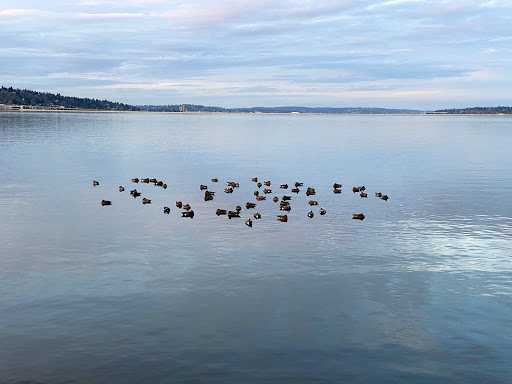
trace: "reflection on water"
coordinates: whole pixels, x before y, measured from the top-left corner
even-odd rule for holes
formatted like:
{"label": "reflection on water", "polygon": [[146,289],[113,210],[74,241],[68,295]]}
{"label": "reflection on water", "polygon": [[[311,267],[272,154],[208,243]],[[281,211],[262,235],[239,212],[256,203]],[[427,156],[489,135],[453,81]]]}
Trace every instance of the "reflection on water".
{"label": "reflection on water", "polygon": [[[0,350],[0,379],[9,382],[277,382],[406,382],[504,383],[512,381],[509,350],[512,341],[511,270],[512,203],[507,192],[512,185],[511,120],[504,117],[255,115],[0,113],[0,165],[4,171],[0,189],[0,310],[0,343],[10,346]],[[245,202],[255,202],[253,177],[272,181],[272,194],[248,211]],[[278,206],[272,196],[292,195],[288,223],[277,222]],[[167,189],[129,181],[134,177],[156,177],[169,185]],[[174,204],[178,199],[192,205],[195,219],[183,219]],[[239,220],[215,215],[216,208],[232,209],[239,204],[243,207]],[[305,183],[299,195],[279,189],[280,184]],[[310,207],[304,189],[315,186],[318,206]],[[204,202],[200,183],[217,192],[213,201]],[[355,185],[366,185],[369,198],[364,199],[350,190]],[[263,216],[248,229],[243,222],[257,210]],[[231,195],[223,193],[226,180],[241,183]],[[332,183],[343,183],[342,194],[332,194]],[[135,200],[128,191],[135,187],[144,194]],[[365,221],[351,220],[353,213],[365,212]],[[375,191],[390,195],[388,202],[374,197]],[[101,199],[112,200],[112,206],[101,207]],[[141,197],[151,198],[152,205],[142,205]],[[311,220],[305,214],[312,208],[316,214]],[[172,207],[169,216],[162,213],[164,206]],[[317,214],[321,206],[327,210],[325,217]]]}

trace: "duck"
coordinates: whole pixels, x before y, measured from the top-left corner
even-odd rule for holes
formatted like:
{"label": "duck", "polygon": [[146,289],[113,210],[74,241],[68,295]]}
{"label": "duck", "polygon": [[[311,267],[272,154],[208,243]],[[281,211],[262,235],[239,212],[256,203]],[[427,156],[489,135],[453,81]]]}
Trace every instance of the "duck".
{"label": "duck", "polygon": [[112,202],[107,200],[102,200],[101,203],[102,206],[108,205],[112,205]]}
{"label": "duck", "polygon": [[287,206],[288,206],[291,204],[287,201],[281,201],[280,203],[280,207]]}
{"label": "duck", "polygon": [[210,194],[208,194],[204,196],[204,201],[209,201],[213,200],[214,196]]}
{"label": "duck", "polygon": [[233,193],[233,188],[231,187],[227,187],[229,188],[225,188],[224,191],[226,193]]}
{"label": "duck", "polygon": [[291,206],[289,205],[283,205],[285,206],[281,206],[280,209],[280,210],[285,211],[291,211]]}
{"label": "duck", "polygon": [[295,185],[295,187],[303,186],[303,183],[301,182],[296,182]]}
{"label": "duck", "polygon": [[264,181],[264,185],[269,186],[271,185],[271,183],[268,179],[267,181]]}
{"label": "duck", "polygon": [[262,184],[263,183],[259,182],[257,184],[258,188],[261,188]]}
{"label": "duck", "polygon": [[158,181],[153,184],[156,186],[163,186],[164,182],[163,184],[163,181]]}
{"label": "duck", "polygon": [[240,217],[239,214],[239,212],[235,211],[228,211],[227,215],[229,219],[233,218],[234,217]]}
{"label": "duck", "polygon": [[240,205],[239,205],[235,207],[235,210],[238,212],[240,212],[242,209]]}
{"label": "duck", "polygon": [[320,215],[325,215],[326,214],[326,210],[324,208],[320,208],[320,212],[319,210]]}
{"label": "duck", "polygon": [[360,188],[358,187],[353,187],[352,189],[353,193],[360,192]]}
{"label": "duck", "polygon": [[218,179],[217,178],[213,178],[212,177],[211,182],[216,182],[214,183],[218,182]]}
{"label": "duck", "polygon": [[247,220],[246,218],[245,224],[246,226],[251,227],[252,227],[252,221],[249,217]]}
{"label": "duck", "polygon": [[268,194],[272,193],[272,190],[267,188],[266,187],[263,191],[263,193]]}
{"label": "duck", "polygon": [[151,204],[151,200],[146,198],[143,198],[142,200],[142,204]]}
{"label": "duck", "polygon": [[342,193],[341,189],[334,188],[333,191],[334,194],[340,194]]}
{"label": "duck", "polygon": [[257,190],[255,191],[254,192],[254,196],[258,196],[259,195],[259,191]]}
{"label": "duck", "polygon": [[309,218],[313,218],[314,216],[314,215],[313,211],[310,210],[307,214],[307,215]]}
{"label": "duck", "polygon": [[258,182],[258,178],[257,177],[253,177],[255,178],[252,178],[253,183],[254,182]]}
{"label": "duck", "polygon": [[135,189],[134,189],[130,191],[130,194],[135,198],[141,195],[142,194]]}
{"label": "duck", "polygon": [[148,180],[150,181],[148,182],[155,183],[157,182],[157,179],[155,178],[153,178]]}
{"label": "duck", "polygon": [[149,178],[145,178],[141,179],[142,184],[143,183],[147,183],[148,185],[149,181]]}
{"label": "duck", "polygon": [[186,217],[193,218],[194,216],[194,211],[192,210],[190,211],[188,211],[182,212],[182,217]]}
{"label": "duck", "polygon": [[382,195],[382,193],[381,192],[377,192],[376,191],[375,196],[380,198]]}
{"label": "duck", "polygon": [[288,216],[286,215],[277,215],[277,220],[283,222],[287,222]]}
{"label": "duck", "polygon": [[367,193],[361,192],[360,195],[361,198],[367,198],[368,197]]}
{"label": "duck", "polygon": [[318,202],[313,200],[311,200],[307,203],[311,206],[316,205],[318,205]]}
{"label": "duck", "polygon": [[182,207],[184,210],[189,211],[191,208],[192,207],[188,204],[184,204]]}
{"label": "duck", "polygon": [[176,207],[179,209],[181,209],[183,205],[181,201],[176,201]]}
{"label": "duck", "polygon": [[333,186],[334,189],[338,189],[342,187],[342,185],[338,183],[334,183]]}
{"label": "duck", "polygon": [[383,195],[379,197],[381,198],[380,199],[387,201],[388,200],[388,196],[387,195]]}
{"label": "duck", "polygon": [[253,216],[255,219],[261,219],[261,214],[259,212],[255,212]]}
{"label": "duck", "polygon": [[227,214],[227,210],[221,209],[217,209],[216,211],[216,215],[218,216]]}
{"label": "duck", "polygon": [[279,200],[277,196],[276,195],[273,199],[274,202],[278,202]]}
{"label": "duck", "polygon": [[352,220],[353,219],[358,219],[362,221],[363,219],[364,221],[365,215],[362,213],[358,213],[360,214],[353,214]]}
{"label": "duck", "polygon": [[205,185],[200,185],[200,190],[206,190],[209,188]]}
{"label": "duck", "polygon": [[92,183],[93,185],[94,186],[99,186],[99,182],[95,180],[94,179]]}
{"label": "duck", "polygon": [[246,209],[254,208],[256,207],[256,203],[252,203],[248,202],[246,204]]}
{"label": "duck", "polygon": [[164,214],[169,214],[170,212],[170,208],[168,207],[164,207],[164,208],[163,210]]}
{"label": "duck", "polygon": [[123,192],[125,189],[123,186],[119,186],[119,192]]}
{"label": "duck", "polygon": [[316,194],[316,192],[314,188],[310,187],[308,187],[306,193],[307,196],[314,195]]}
{"label": "duck", "polygon": [[215,191],[210,191],[206,190],[205,192],[205,196],[213,196],[215,193]]}
{"label": "duck", "polygon": [[290,196],[285,195],[282,197],[282,201],[288,201],[292,199],[292,197]]}
{"label": "duck", "polygon": [[139,181],[139,179],[137,178],[132,178],[131,181],[135,183],[138,183]]}
{"label": "duck", "polygon": [[167,189],[167,184],[164,183],[162,186],[163,189]]}
{"label": "duck", "polygon": [[256,200],[260,201],[265,200],[266,200],[266,196],[258,195],[256,196]]}
{"label": "duck", "polygon": [[288,184],[283,184],[279,186],[281,187],[279,188],[284,189],[288,189]]}
{"label": "duck", "polygon": [[300,192],[299,188],[295,188],[291,189],[291,192],[298,194]]}

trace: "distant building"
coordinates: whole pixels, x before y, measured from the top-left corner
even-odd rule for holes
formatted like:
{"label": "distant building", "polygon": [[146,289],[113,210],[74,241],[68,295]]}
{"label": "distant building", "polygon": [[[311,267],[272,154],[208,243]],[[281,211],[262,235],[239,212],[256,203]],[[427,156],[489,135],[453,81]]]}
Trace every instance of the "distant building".
{"label": "distant building", "polygon": [[180,112],[184,112],[186,111],[186,107],[184,104],[180,106],[179,110]]}

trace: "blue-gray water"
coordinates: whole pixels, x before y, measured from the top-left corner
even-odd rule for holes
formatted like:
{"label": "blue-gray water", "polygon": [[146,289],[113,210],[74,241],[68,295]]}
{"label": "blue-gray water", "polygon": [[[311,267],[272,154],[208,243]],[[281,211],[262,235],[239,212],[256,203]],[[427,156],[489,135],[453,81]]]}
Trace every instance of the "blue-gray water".
{"label": "blue-gray water", "polygon": [[[396,383],[512,383],[512,118],[505,117],[131,114],[0,113],[0,383]],[[299,194],[292,194],[288,223],[277,222],[278,206],[270,198],[286,194],[278,185],[305,182]],[[255,202],[253,177],[272,181],[267,201]],[[167,183],[168,189],[129,181],[133,178],[154,177]],[[216,208],[231,209],[242,204],[241,219],[215,215]],[[179,200],[191,205],[196,217],[183,219],[174,202]],[[217,193],[213,201],[204,202],[200,183]],[[250,229],[243,222],[257,210],[263,215]],[[233,194],[224,194],[226,180],[240,182]],[[366,185],[367,199],[351,192],[352,186]],[[311,197],[318,201],[313,219],[306,217]],[[331,192],[334,182],[343,184],[341,195]],[[317,194],[308,198],[304,193],[307,186],[316,188]],[[133,187],[143,193],[137,200],[128,194]],[[389,194],[388,202],[375,197],[374,192]],[[352,220],[353,212],[366,215],[364,221]],[[255,209],[245,210],[247,201],[258,203]],[[142,205],[141,197],[152,198],[152,205]],[[112,200],[112,206],[100,206],[101,199]],[[172,208],[169,215],[162,214],[164,205]],[[320,206],[327,210],[325,217],[318,214]]]}

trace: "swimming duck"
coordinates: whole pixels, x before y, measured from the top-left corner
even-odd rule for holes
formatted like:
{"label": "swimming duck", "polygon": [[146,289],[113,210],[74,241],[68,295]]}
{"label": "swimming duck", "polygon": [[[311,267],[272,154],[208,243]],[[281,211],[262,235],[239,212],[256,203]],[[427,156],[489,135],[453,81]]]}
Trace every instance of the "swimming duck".
{"label": "swimming duck", "polygon": [[271,185],[271,182],[269,181],[264,181],[264,185],[269,186]]}
{"label": "swimming duck", "polygon": [[163,210],[164,214],[169,214],[170,212],[170,208],[168,207],[164,207],[164,208]]}
{"label": "swimming duck", "polygon": [[153,178],[148,180],[152,183],[156,183],[157,181],[157,179],[155,178]]}
{"label": "swimming duck", "polygon": [[149,183],[149,178],[144,178],[140,180],[142,181],[140,182],[145,183]]}
{"label": "swimming duck", "polygon": [[184,204],[182,207],[184,210],[189,211],[191,208],[192,207],[188,204]]}
{"label": "swimming duck", "polygon": [[367,193],[361,192],[360,195],[361,198],[367,198],[368,197]]}
{"label": "swimming duck", "polygon": [[303,186],[303,183],[301,182],[296,182],[295,185],[295,187]]}
{"label": "swimming duck", "polygon": [[99,182],[95,180],[94,179],[92,183],[94,187],[95,186],[98,186],[99,184]]}
{"label": "swimming duck", "polygon": [[388,200],[388,196],[387,195],[383,195],[380,197],[382,200],[386,200],[387,201]]}
{"label": "swimming duck", "polygon": [[353,219],[358,219],[362,221],[362,219],[363,221],[365,217],[363,213],[358,213],[360,214],[353,214],[352,220]]}
{"label": "swimming duck", "polygon": [[218,179],[216,178],[212,178],[211,181],[214,182],[218,182]]}
{"label": "swimming duck", "polygon": [[204,201],[209,201],[213,200],[214,196],[210,194],[208,194],[204,196]]}
{"label": "swimming duck", "polygon": [[246,205],[246,209],[255,208],[256,204],[257,203],[253,203],[247,202]]}
{"label": "swimming duck", "polygon": [[291,204],[287,201],[281,201],[280,203],[280,207],[287,206],[288,206]]}
{"label": "swimming duck", "polygon": [[132,178],[131,181],[135,183],[138,183],[139,181],[139,179],[137,178]]}
{"label": "swimming duck", "polygon": [[295,188],[291,189],[291,192],[298,194],[300,192],[299,188]]}
{"label": "swimming duck", "polygon": [[378,192],[377,193],[376,191],[375,196],[380,198],[382,195],[382,193]]}
{"label": "swimming duck", "polygon": [[263,183],[259,182],[257,184],[258,188],[261,188],[262,184]]}
{"label": "swimming duck", "polygon": [[205,196],[213,196],[215,193],[215,191],[205,191]]}
{"label": "swimming duck", "polygon": [[255,219],[261,219],[261,214],[259,212],[255,212],[253,216]]}
{"label": "swimming duck", "polygon": [[257,196],[259,195],[259,191],[257,189],[255,192],[254,190],[254,195]]}
{"label": "swimming duck", "polygon": [[273,199],[274,202],[278,202],[278,200],[279,200],[277,196],[276,195]]}
{"label": "swimming duck", "polygon": [[235,207],[235,210],[238,212],[240,212],[242,208],[241,209],[241,205],[240,207],[239,205]]}
{"label": "swimming duck", "polygon": [[316,205],[318,205],[318,202],[313,200],[311,200],[307,203],[311,206]]}
{"label": "swimming duck", "polygon": [[192,210],[190,211],[188,211],[182,212],[182,217],[186,217],[193,218],[194,216],[194,211]]}
{"label": "swimming duck", "polygon": [[119,192],[123,192],[125,189],[123,186],[119,186]]}
{"label": "swimming duck", "polygon": [[183,204],[182,203],[181,201],[176,201],[176,207],[180,209],[181,209]]}
{"label": "swimming duck", "polygon": [[140,191],[139,193],[135,188],[134,190],[130,191],[130,194],[135,198],[141,195]]}
{"label": "swimming duck", "polygon": [[251,227],[252,227],[252,221],[249,217],[245,222],[246,226]]}
{"label": "swimming duck", "polygon": [[108,205],[112,205],[112,202],[111,201],[103,200],[102,199],[101,205],[103,206]]}
{"label": "swimming duck", "polygon": [[156,186],[163,186],[163,181],[158,181],[153,184]]}
{"label": "swimming duck", "polygon": [[272,193],[272,190],[270,189],[266,188],[262,191],[266,194]]}
{"label": "swimming duck", "polygon": [[358,187],[353,187],[352,189],[353,193],[360,192],[360,188]]}
{"label": "swimming duck", "polygon": [[164,183],[162,186],[163,189],[167,189],[167,184]]}
{"label": "swimming duck", "polygon": [[339,189],[335,188],[334,190],[333,188],[333,193],[336,194],[340,194],[342,193],[341,189]]}
{"label": "swimming duck", "polygon": [[229,219],[233,218],[234,217],[240,217],[239,214],[239,212],[235,211],[228,211],[227,215]]}
{"label": "swimming duck", "polygon": [[256,200],[259,201],[266,200],[266,196],[258,195],[257,197],[256,195]]}
{"label": "swimming duck", "polygon": [[291,206],[289,205],[283,205],[285,206],[281,206],[280,209],[280,210],[285,211],[291,211]]}
{"label": "swimming duck", "polygon": [[307,215],[309,218],[313,218],[314,216],[314,215],[313,211],[310,210],[307,214]]}
{"label": "swimming duck", "polygon": [[288,201],[292,199],[292,198],[293,197],[284,195],[282,198],[282,201]]}
{"label": "swimming duck", "polygon": [[284,189],[288,189],[288,184],[283,184],[279,186],[281,187],[279,188]]}
{"label": "swimming duck", "polygon": [[257,177],[253,177],[255,178],[252,178],[253,183],[254,182],[258,182],[258,178]]}
{"label": "swimming duck", "polygon": [[277,220],[283,222],[287,222],[288,216],[286,215],[277,215]]}
{"label": "swimming duck", "polygon": [[142,204],[151,204],[151,200],[146,198],[143,198],[142,200]]}
{"label": "swimming duck", "polygon": [[334,189],[338,189],[342,187],[342,185],[337,183],[334,183],[333,186]]}
{"label": "swimming duck", "polygon": [[224,191],[226,193],[233,193],[233,188],[231,187],[227,188],[225,188]]}
{"label": "swimming duck", "polygon": [[217,215],[220,216],[218,215],[223,215],[227,214],[227,210],[221,209],[217,209],[216,212]]}
{"label": "swimming duck", "polygon": [[320,215],[325,215],[326,214],[326,210],[324,208],[320,208],[320,212],[319,210]]}
{"label": "swimming duck", "polygon": [[205,185],[200,185],[200,190],[206,190],[209,188]]}

